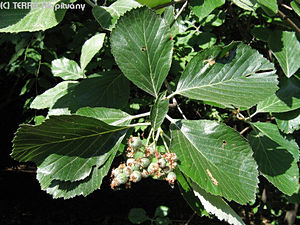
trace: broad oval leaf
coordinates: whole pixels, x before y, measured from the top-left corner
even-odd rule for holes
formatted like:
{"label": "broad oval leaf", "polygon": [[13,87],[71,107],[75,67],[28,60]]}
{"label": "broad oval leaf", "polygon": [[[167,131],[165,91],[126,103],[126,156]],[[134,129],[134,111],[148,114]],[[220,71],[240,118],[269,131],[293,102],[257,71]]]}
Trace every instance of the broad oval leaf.
{"label": "broad oval leaf", "polygon": [[85,78],[85,76],[82,71],[78,64],[74,61],[63,57],[64,58],[57,59],[52,61],[51,68],[51,70],[54,76],[59,77],[60,77],[64,80],[77,80],[83,78]]}
{"label": "broad oval leaf", "polygon": [[300,44],[296,36],[295,32],[282,31],[276,30],[278,31],[272,31],[272,35],[269,36],[269,38],[268,42],[269,46],[277,60],[278,60],[279,64],[287,77],[291,77],[300,67]]}
{"label": "broad oval leaf", "polygon": [[113,72],[111,73],[106,73],[102,76],[98,75],[93,76],[78,82],[73,81],[73,82],[68,81],[62,82],[53,88],[46,91],[42,94],[37,96],[29,107],[38,109],[49,108],[51,111],[56,110],[56,115],[63,114],[76,112],[79,108],[86,107],[103,107],[120,108],[127,104],[129,96],[129,81],[119,72]]}
{"label": "broad oval leaf", "polygon": [[178,120],[170,126],[172,136],[170,150],[178,155],[179,163],[179,169],[188,176],[202,188],[206,191],[214,195],[218,195],[223,196],[229,200],[233,200],[239,203],[244,204],[254,199],[258,181],[258,177],[257,166],[252,156],[252,152],[249,145],[238,132],[227,126],[213,121],[205,120],[192,121],[182,120]]}
{"label": "broad oval leaf", "polygon": [[[173,0],[135,0],[138,2],[143,5],[145,5],[149,7],[150,8],[155,8],[153,7],[159,6],[172,1]],[[162,8],[155,11],[160,14],[161,13],[166,9],[164,8]]]}
{"label": "broad oval leaf", "polygon": [[[28,31],[31,32],[45,30],[55,26],[62,21],[67,9],[59,9],[55,10],[55,5],[61,1],[59,0],[55,0],[51,1],[47,0],[25,0],[21,2],[19,1],[10,0],[3,2],[9,5],[9,9],[0,9],[0,32],[9,32],[11,33]],[[33,7],[29,7],[30,3]]]}
{"label": "broad oval leaf", "polygon": [[183,74],[178,83],[177,89],[174,94],[179,94],[194,99],[214,103],[221,107],[249,108],[274,93],[277,88],[277,77],[275,73],[274,65],[257,52],[248,46],[243,44],[239,44],[236,49],[227,52],[229,58],[218,59],[219,54],[224,55],[224,51],[219,47],[214,47],[203,51],[194,57],[187,66]]}
{"label": "broad oval leaf", "polygon": [[291,6],[293,9],[298,15],[299,17],[300,15],[300,1],[298,4],[296,1],[292,1],[291,4]]}
{"label": "broad oval leaf", "polygon": [[291,195],[297,192],[299,187],[298,180],[299,182],[299,172],[297,162],[299,158],[298,146],[295,141],[286,139],[280,134],[278,129],[276,125],[269,123],[258,122],[251,124],[256,128],[249,134],[248,138],[254,152],[254,157],[258,164],[258,168],[261,173],[275,186],[281,191],[286,194]]}
{"label": "broad oval leaf", "polygon": [[112,4],[108,7],[102,6],[97,6],[93,7],[92,12],[95,18],[102,28],[106,29],[111,30],[114,28],[117,21],[120,16],[124,15],[124,13],[134,8],[142,6],[139,3],[134,0],[118,0]]}
{"label": "broad oval leaf", "polygon": [[82,47],[80,59],[81,70],[84,71],[84,70],[88,64],[97,52],[102,48],[105,36],[105,33],[100,33],[102,34],[97,34],[92,37],[86,41]]}
{"label": "broad oval leaf", "polygon": [[225,3],[225,0],[212,0],[208,1],[202,0],[192,0],[194,1],[190,1],[191,9],[194,14],[199,18],[199,22],[200,21],[206,17],[215,9],[221,6]]}
{"label": "broad oval leaf", "polygon": [[171,65],[173,43],[169,35],[170,33],[170,29],[163,19],[146,7],[141,7],[143,8],[134,9],[127,13],[119,19],[117,24],[111,35],[111,44],[112,52],[118,65],[126,77],[143,90],[156,97],[157,97],[162,84],[168,73]]}
{"label": "broad oval leaf", "polygon": [[256,0],[232,0],[232,2],[241,8],[246,9],[244,10],[254,11],[256,7],[255,8],[256,4]]}
{"label": "broad oval leaf", "polygon": [[300,107],[300,80],[294,77],[292,77],[288,79],[282,79],[280,82],[280,89],[274,94],[262,101],[257,105],[257,112],[285,112],[290,111],[296,109]]}
{"label": "broad oval leaf", "polygon": [[103,179],[107,174],[118,149],[118,146],[116,146],[111,150],[111,154],[106,162],[101,166],[99,168],[95,167],[92,170],[89,176],[81,180],[73,182],[69,181],[64,181],[53,179],[50,175],[43,174],[38,168],[37,173],[37,178],[41,185],[41,189],[46,191],[47,193],[52,195],[54,199],[59,198],[69,199],[80,195],[86,196],[91,193],[97,189],[100,189],[101,184]]}
{"label": "broad oval leaf", "polygon": [[299,109],[291,111],[280,113],[273,113],[271,114],[275,117],[278,128],[283,132],[289,134],[287,133],[292,133],[296,130],[299,130],[300,128],[300,107]]}
{"label": "broad oval leaf", "polygon": [[155,102],[151,109],[150,114],[150,119],[152,127],[153,127],[154,131],[158,129],[163,122],[168,111],[169,104],[169,100],[167,99],[166,98],[166,92],[162,92],[164,93],[161,93],[155,101]]}
{"label": "broad oval leaf", "polygon": [[192,186],[194,190],[194,194],[199,198],[202,204],[206,210],[208,212],[215,215],[218,219],[222,221],[223,220],[233,225],[246,225],[243,221],[235,211],[219,196],[215,196],[208,193],[197,185],[197,184],[193,183]]}
{"label": "broad oval leaf", "polygon": [[63,181],[74,181],[81,180],[89,176],[94,166],[98,167],[104,164],[111,154],[110,150],[116,145],[120,144],[126,132],[126,127],[118,127],[109,125],[99,120],[93,118],[76,115],[63,115],[59,116],[53,116],[38,126],[22,125],[18,130],[13,141],[13,148],[12,157],[20,161],[32,161],[36,163],[39,168],[40,172],[47,175],[50,174],[52,178]]}

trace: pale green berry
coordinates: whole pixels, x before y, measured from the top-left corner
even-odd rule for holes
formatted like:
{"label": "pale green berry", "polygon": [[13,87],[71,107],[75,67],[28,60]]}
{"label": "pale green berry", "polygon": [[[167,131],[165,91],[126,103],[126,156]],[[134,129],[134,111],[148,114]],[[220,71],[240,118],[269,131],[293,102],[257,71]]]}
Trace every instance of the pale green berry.
{"label": "pale green berry", "polygon": [[116,177],[117,175],[123,172],[123,170],[119,168],[115,168],[114,170],[113,168],[111,175],[112,177]]}
{"label": "pale green berry", "polygon": [[129,177],[132,171],[130,167],[128,166],[127,166],[123,168],[123,173],[128,177]]}
{"label": "pale green berry", "polygon": [[135,162],[131,167],[130,166],[131,170],[135,171],[139,171],[141,168],[141,164],[137,162]]}
{"label": "pale green berry", "polygon": [[142,177],[141,173],[138,171],[133,171],[130,175],[130,181],[136,182],[135,183],[140,181]]}
{"label": "pale green berry", "polygon": [[167,163],[165,159],[161,158],[158,160],[158,164],[160,168],[165,168]]}
{"label": "pale green berry", "polygon": [[156,163],[150,163],[150,164],[147,169],[148,173],[151,175],[152,175],[159,171],[159,165]]}
{"label": "pale green berry", "polygon": [[145,169],[143,169],[141,173],[142,177],[142,178],[146,178],[149,177],[149,174],[147,170]]}
{"label": "pale green berry", "polygon": [[128,177],[123,173],[118,174],[115,178],[115,179],[118,185],[123,184],[124,184],[128,181]]}
{"label": "pale green berry", "polygon": [[140,161],[140,163],[143,168],[147,168],[150,164],[150,160],[147,158],[141,158]]}
{"label": "pale green berry", "polygon": [[142,147],[142,142],[140,138],[138,137],[130,137],[128,142],[128,146],[132,148],[133,149],[137,149],[141,147]]}
{"label": "pale green berry", "polygon": [[166,179],[169,183],[169,184],[174,185],[174,183],[176,180],[176,174],[173,172],[169,172]]}
{"label": "pale green berry", "polygon": [[126,165],[130,167],[135,164],[136,160],[132,158],[129,158],[128,160],[127,158]]}

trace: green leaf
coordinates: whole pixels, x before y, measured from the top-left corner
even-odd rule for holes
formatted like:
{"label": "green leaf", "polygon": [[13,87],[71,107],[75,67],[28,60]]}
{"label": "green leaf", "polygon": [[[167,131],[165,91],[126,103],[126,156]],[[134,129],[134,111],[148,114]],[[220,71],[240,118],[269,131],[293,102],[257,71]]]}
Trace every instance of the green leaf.
{"label": "green leaf", "polygon": [[174,94],[179,94],[193,99],[206,101],[221,107],[236,108],[244,107],[248,109],[260,101],[273,94],[277,88],[277,78],[276,80],[274,65],[257,52],[248,46],[243,44],[239,44],[236,49],[230,51],[226,50],[229,58],[218,59],[219,54],[224,54],[221,47],[215,47],[204,50],[194,57],[187,66],[180,79],[176,90]]}
{"label": "green leaf", "polygon": [[168,111],[169,104],[169,100],[167,99],[166,98],[166,92],[162,92],[164,93],[159,94],[158,98],[156,99],[154,104],[151,109],[150,114],[150,118],[151,124],[154,130],[154,131],[158,129],[163,122]]}
{"label": "green leaf", "polygon": [[298,16],[300,16],[300,3],[295,2],[297,1],[292,1],[291,4],[291,6]]}
{"label": "green leaf", "polygon": [[140,224],[150,219],[147,215],[146,211],[144,209],[140,208],[131,208],[129,212],[128,218],[131,223],[136,224]]}
{"label": "green leaf", "polygon": [[221,197],[212,195],[208,193],[197,185],[197,184],[193,183],[192,186],[194,190],[195,195],[198,197],[206,210],[208,212],[215,215],[218,219],[222,221],[223,220],[229,223],[229,224],[238,225],[246,225],[243,221],[238,215]]}
{"label": "green leaf", "polygon": [[[46,91],[42,94],[36,97],[32,103],[30,107],[32,108],[39,109],[47,108],[52,109],[67,109],[67,112],[76,112],[80,108],[89,106],[90,107],[105,107],[118,108],[122,107],[127,104],[129,96],[129,82],[121,73],[117,72],[113,72],[111,73],[107,73],[102,76],[97,75],[93,77],[82,80],[80,83],[76,82],[62,82],[53,88]],[[64,113],[66,111],[61,111]]]}
{"label": "green leaf", "polygon": [[57,59],[52,61],[51,68],[51,70],[54,76],[59,77],[60,77],[65,80],[77,80],[83,78],[85,78],[85,76],[82,71],[78,64],[74,61],[63,57],[64,58]]}
{"label": "green leaf", "polygon": [[97,52],[102,48],[105,36],[105,33],[100,33],[102,34],[97,34],[92,37],[86,41],[82,47],[82,49],[80,59],[81,70],[84,71],[84,70],[88,64]]}
{"label": "green leaf", "polygon": [[265,11],[267,15],[271,16],[275,16],[277,14],[278,8],[277,1],[275,0],[257,0],[258,3],[261,8]]}
{"label": "green leaf", "polygon": [[[162,5],[166,3],[173,1],[171,0],[135,0],[138,2],[143,5],[145,5],[149,7],[149,8],[153,8],[157,6]],[[166,9],[164,8],[156,10],[156,12],[160,14],[161,13]]]}
{"label": "green leaf", "polygon": [[246,9],[244,10],[254,11],[255,9],[256,1],[254,0],[232,0],[232,2],[241,8]]}
{"label": "green leaf", "polygon": [[117,24],[111,35],[111,44],[112,52],[118,65],[126,77],[143,90],[156,97],[157,97],[162,84],[168,73],[171,65],[173,41],[170,38],[170,29],[166,23],[156,14],[144,6],[143,8],[134,9],[127,13],[119,19]]}
{"label": "green leaf", "polygon": [[[47,0],[26,0],[19,2],[12,0],[8,0],[9,4],[9,9],[0,11],[0,32],[8,32],[12,33],[23,32],[27,31],[31,32],[49,29],[55,26],[62,21],[66,11],[66,9],[61,9],[55,10],[55,4],[62,2],[59,0],[54,0],[50,2]],[[36,7],[32,7],[26,6],[23,7],[17,4],[29,4],[36,5]]]}
{"label": "green leaf", "polygon": [[296,37],[295,32],[281,31],[277,30],[272,32],[268,41],[269,46],[277,60],[278,60],[279,64],[287,77],[291,77],[300,67],[300,60],[294,60],[300,58],[300,44]]}
{"label": "green leaf", "polygon": [[300,129],[300,109],[297,109],[292,111],[280,113],[273,113],[274,118],[275,117],[277,125],[280,130],[285,133],[292,133],[296,130]]}
{"label": "green leaf", "polygon": [[300,107],[300,80],[294,77],[292,77],[288,79],[282,79],[280,82],[280,89],[274,94],[262,101],[257,105],[257,112],[285,112],[290,111],[296,109]]}
{"label": "green leaf", "polygon": [[248,138],[254,152],[254,157],[258,164],[258,168],[261,173],[275,186],[281,191],[286,194],[291,195],[297,191],[299,186],[298,184],[299,176],[299,172],[297,162],[299,158],[298,146],[295,141],[284,138],[280,133],[276,125],[269,123],[258,122],[251,124],[256,128],[249,134]]}
{"label": "green leaf", "polygon": [[105,164],[98,168],[94,167],[90,175],[82,180],[73,182],[67,181],[62,181],[54,179],[50,175],[46,175],[37,170],[37,179],[39,180],[42,190],[44,190],[55,198],[61,198],[68,199],[77,196],[81,195],[86,196],[96,190],[100,188],[103,179],[107,174],[118,149],[116,146],[111,150],[111,154]]}
{"label": "green leaf", "polygon": [[83,107],[85,108],[81,108],[75,113],[78,115],[89,117],[91,117],[102,121],[108,124],[116,126],[117,125],[129,125],[132,119],[132,116],[118,109],[99,107],[92,108],[88,107]]}
{"label": "green leaf", "polygon": [[140,7],[141,5],[137,2],[134,0],[118,0],[112,4],[108,7],[102,6],[97,6],[93,7],[92,11],[93,15],[97,21],[101,26],[103,28],[111,31],[115,26],[119,17],[123,15],[128,11],[134,8]]}
{"label": "green leaf", "polygon": [[252,152],[249,145],[238,132],[227,126],[213,121],[205,120],[192,121],[182,120],[178,120],[170,126],[172,138],[171,143],[170,150],[178,155],[179,163],[179,169],[188,176],[202,188],[214,195],[219,195],[223,196],[229,200],[233,200],[239,203],[244,204],[254,199],[258,181],[257,165],[252,157]]}
{"label": "green leaf", "polygon": [[199,18],[199,21],[203,20],[206,17],[215,9],[221,6],[225,3],[225,0],[212,0],[208,1],[200,0],[194,0],[190,2],[191,9],[194,14]]}
{"label": "green leaf", "polygon": [[176,175],[177,180],[179,183],[179,189],[182,195],[185,200],[194,211],[195,212],[200,216],[205,215],[209,216],[208,215],[198,197],[196,197],[191,186],[191,180],[183,175],[181,172],[177,172]]}
{"label": "green leaf", "polygon": [[39,168],[40,172],[47,175],[51,175],[51,178],[57,179],[63,181],[74,181],[81,180],[89,176],[94,166],[99,167],[104,164],[111,154],[111,150],[115,145],[119,145],[124,137],[126,132],[126,127],[118,127],[109,125],[99,120],[93,118],[76,115],[64,115],[60,116],[53,116],[40,125],[36,126],[26,125],[21,125],[17,132],[13,141],[13,148],[12,157],[20,161],[32,161],[36,163]]}

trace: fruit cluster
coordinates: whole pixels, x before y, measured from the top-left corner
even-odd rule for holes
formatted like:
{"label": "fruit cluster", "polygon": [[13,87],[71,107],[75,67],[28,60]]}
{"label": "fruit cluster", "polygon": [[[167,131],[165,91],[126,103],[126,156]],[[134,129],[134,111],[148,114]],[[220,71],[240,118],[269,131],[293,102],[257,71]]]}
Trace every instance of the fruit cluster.
{"label": "fruit cluster", "polygon": [[113,189],[118,186],[124,184],[127,189],[131,186],[131,182],[139,182],[142,178],[146,178],[150,176],[155,179],[165,179],[173,187],[176,179],[176,175],[174,171],[177,165],[177,155],[174,153],[168,153],[162,154],[157,150],[155,149],[154,144],[145,147],[139,137],[130,137],[128,141],[128,146],[126,155],[127,159],[126,163],[122,163],[116,168],[112,170],[111,177],[112,179],[111,184],[111,188]]}

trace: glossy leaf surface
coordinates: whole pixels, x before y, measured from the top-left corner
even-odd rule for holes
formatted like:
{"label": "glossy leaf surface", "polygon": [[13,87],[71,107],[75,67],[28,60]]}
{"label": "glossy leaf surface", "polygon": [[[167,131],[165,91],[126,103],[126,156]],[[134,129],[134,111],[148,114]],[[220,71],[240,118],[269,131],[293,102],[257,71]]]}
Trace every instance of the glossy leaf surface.
{"label": "glossy leaf surface", "polygon": [[81,69],[78,64],[74,61],[66,58],[61,58],[59,59],[53,60],[51,66],[51,70],[54,76],[59,77],[60,77],[64,80],[77,80],[83,78],[85,78],[84,74],[83,74]]}
{"label": "glossy leaf surface", "polygon": [[257,0],[258,3],[267,14],[267,15],[271,16],[275,16],[277,14],[278,8],[277,1],[275,0]]}
{"label": "glossy leaf surface", "polygon": [[239,203],[244,204],[254,199],[258,181],[257,165],[252,157],[252,152],[249,145],[238,132],[227,126],[213,121],[205,120],[192,121],[184,120],[179,120],[170,125],[172,141],[171,142],[170,151],[175,152],[179,160],[179,169],[188,176],[202,188],[206,191],[214,195],[219,195],[223,196],[229,200],[234,200]]}
{"label": "glossy leaf surface", "polygon": [[297,163],[299,156],[298,147],[295,141],[286,139],[280,134],[278,129],[276,125],[269,123],[258,122],[251,124],[256,128],[250,134],[248,138],[254,152],[254,157],[258,164],[260,172],[275,186],[281,191],[286,194],[291,195],[297,191],[298,189],[299,172]]}
{"label": "glossy leaf surface", "polygon": [[[239,44],[236,49],[229,52],[219,47],[214,47],[203,51],[194,57],[187,66],[180,79],[175,94],[179,94],[194,99],[215,103],[222,107],[232,108],[233,106],[237,108],[248,108],[254,105],[260,101],[273,94],[277,88],[277,77],[275,73],[274,65],[257,52],[248,46],[243,44]],[[219,54],[223,54],[227,52],[229,58],[218,59]]]}
{"label": "glossy leaf surface", "polygon": [[84,71],[84,70],[88,64],[97,52],[102,48],[105,36],[105,33],[100,33],[102,34],[97,34],[92,37],[86,41],[82,47],[82,49],[80,59],[81,70]]}
{"label": "glossy leaf surface", "polygon": [[108,7],[102,6],[97,6],[93,7],[92,12],[95,18],[102,28],[109,30],[111,30],[114,28],[117,21],[120,16],[124,15],[124,13],[134,8],[141,6],[139,3],[134,0],[118,0],[112,4]]}
{"label": "glossy leaf surface", "polygon": [[257,105],[257,111],[260,112],[285,112],[290,111],[296,109],[300,107],[300,80],[294,77],[290,78],[281,80],[280,85],[280,89],[274,94],[262,101]]}
{"label": "glossy leaf surface", "polygon": [[170,29],[166,23],[157,14],[145,7],[142,8],[134,9],[127,13],[119,19],[117,24],[111,35],[111,44],[112,52],[118,65],[126,77],[143,90],[156,97],[157,97],[162,84],[168,73],[171,65],[172,51],[173,43],[170,37]]}
{"label": "glossy leaf surface", "polygon": [[300,129],[300,109],[297,109],[292,111],[280,113],[273,113],[272,115],[275,117],[277,125],[280,130],[285,133],[292,133],[296,130]]}
{"label": "glossy leaf surface", "polygon": [[203,20],[206,17],[215,9],[221,6],[225,3],[225,0],[212,0],[208,1],[202,0],[192,0],[194,1],[190,1],[191,9],[194,14],[199,18],[199,21]]}
{"label": "glossy leaf surface", "polygon": [[92,118],[75,115],[63,115],[61,116],[53,116],[40,125],[36,126],[27,125],[23,125],[19,128],[13,141],[13,150],[12,157],[20,161],[32,161],[36,163],[41,173],[48,175],[51,174],[51,177],[63,181],[74,181],[81,180],[89,176],[94,166],[98,167],[104,164],[110,155],[110,150],[116,145],[120,144],[126,132],[126,127],[119,127],[111,126],[99,120]]}

